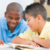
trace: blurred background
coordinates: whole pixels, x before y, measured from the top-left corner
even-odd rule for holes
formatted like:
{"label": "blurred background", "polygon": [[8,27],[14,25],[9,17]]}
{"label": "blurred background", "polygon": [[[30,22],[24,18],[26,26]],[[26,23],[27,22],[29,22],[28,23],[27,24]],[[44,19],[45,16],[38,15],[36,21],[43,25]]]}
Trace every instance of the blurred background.
{"label": "blurred background", "polygon": [[23,8],[23,12],[24,11],[26,6],[34,2],[33,0],[0,0],[0,17],[3,17],[4,15],[4,13],[6,10],[7,5],[12,2],[16,2],[21,4]]}
{"label": "blurred background", "polygon": [[47,18],[48,16],[47,20],[50,20],[50,0],[0,0],[0,17],[4,17],[4,13],[6,10],[7,5],[12,2],[17,2],[21,4],[23,8],[24,19],[26,20],[25,17],[25,12],[24,12],[27,5],[32,4],[30,3],[38,2],[42,4],[43,4],[47,11]]}

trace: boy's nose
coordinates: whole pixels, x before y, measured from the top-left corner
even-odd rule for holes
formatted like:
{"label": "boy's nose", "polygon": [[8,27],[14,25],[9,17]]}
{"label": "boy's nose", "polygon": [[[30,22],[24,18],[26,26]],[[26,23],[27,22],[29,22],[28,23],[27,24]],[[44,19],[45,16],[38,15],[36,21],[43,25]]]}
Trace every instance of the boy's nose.
{"label": "boy's nose", "polygon": [[16,20],[12,20],[12,23],[15,24],[16,22]]}

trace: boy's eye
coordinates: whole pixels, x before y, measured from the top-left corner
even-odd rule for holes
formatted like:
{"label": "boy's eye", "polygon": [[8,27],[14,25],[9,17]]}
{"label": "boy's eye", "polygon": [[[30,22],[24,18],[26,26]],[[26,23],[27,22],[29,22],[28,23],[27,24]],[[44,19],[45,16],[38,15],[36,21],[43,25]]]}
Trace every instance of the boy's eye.
{"label": "boy's eye", "polygon": [[16,20],[19,20],[21,18],[16,18]]}
{"label": "boy's eye", "polygon": [[28,21],[30,21],[29,19]]}
{"label": "boy's eye", "polygon": [[30,20],[27,20],[28,23]]}
{"label": "boy's eye", "polygon": [[10,16],[7,17],[10,19],[12,19],[12,17]]}

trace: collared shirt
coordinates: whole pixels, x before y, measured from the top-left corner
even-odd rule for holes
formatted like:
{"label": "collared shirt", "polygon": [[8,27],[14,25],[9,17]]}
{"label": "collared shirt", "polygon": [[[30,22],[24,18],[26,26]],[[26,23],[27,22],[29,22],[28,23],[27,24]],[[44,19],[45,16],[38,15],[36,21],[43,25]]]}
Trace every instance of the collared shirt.
{"label": "collared shirt", "polygon": [[8,29],[7,22],[6,18],[0,18],[0,40],[4,40],[2,41],[7,44],[7,43],[11,43],[14,37],[18,36],[20,33],[24,33],[24,31],[25,31],[29,28],[24,20],[21,20],[17,27],[15,29],[13,33],[9,30]]}
{"label": "collared shirt", "polygon": [[22,38],[26,39],[31,40],[35,37],[39,37],[45,39],[50,39],[50,22],[46,22],[46,23],[43,28],[40,34],[40,36],[36,30],[36,32],[32,32],[32,30],[31,29],[27,29],[27,31],[25,31],[25,32],[20,34],[19,36]]}

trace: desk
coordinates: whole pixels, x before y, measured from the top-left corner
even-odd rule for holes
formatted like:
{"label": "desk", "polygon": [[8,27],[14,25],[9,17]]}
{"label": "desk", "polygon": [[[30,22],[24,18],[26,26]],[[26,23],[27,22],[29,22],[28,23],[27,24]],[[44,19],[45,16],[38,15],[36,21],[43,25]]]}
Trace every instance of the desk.
{"label": "desk", "polygon": [[[19,49],[15,49],[7,47],[5,48],[0,49],[1,50],[17,50]],[[34,50],[46,50],[46,48],[40,48],[38,49],[31,49]],[[26,50],[25,48],[24,50]],[[29,48],[28,50],[30,50]]]}

